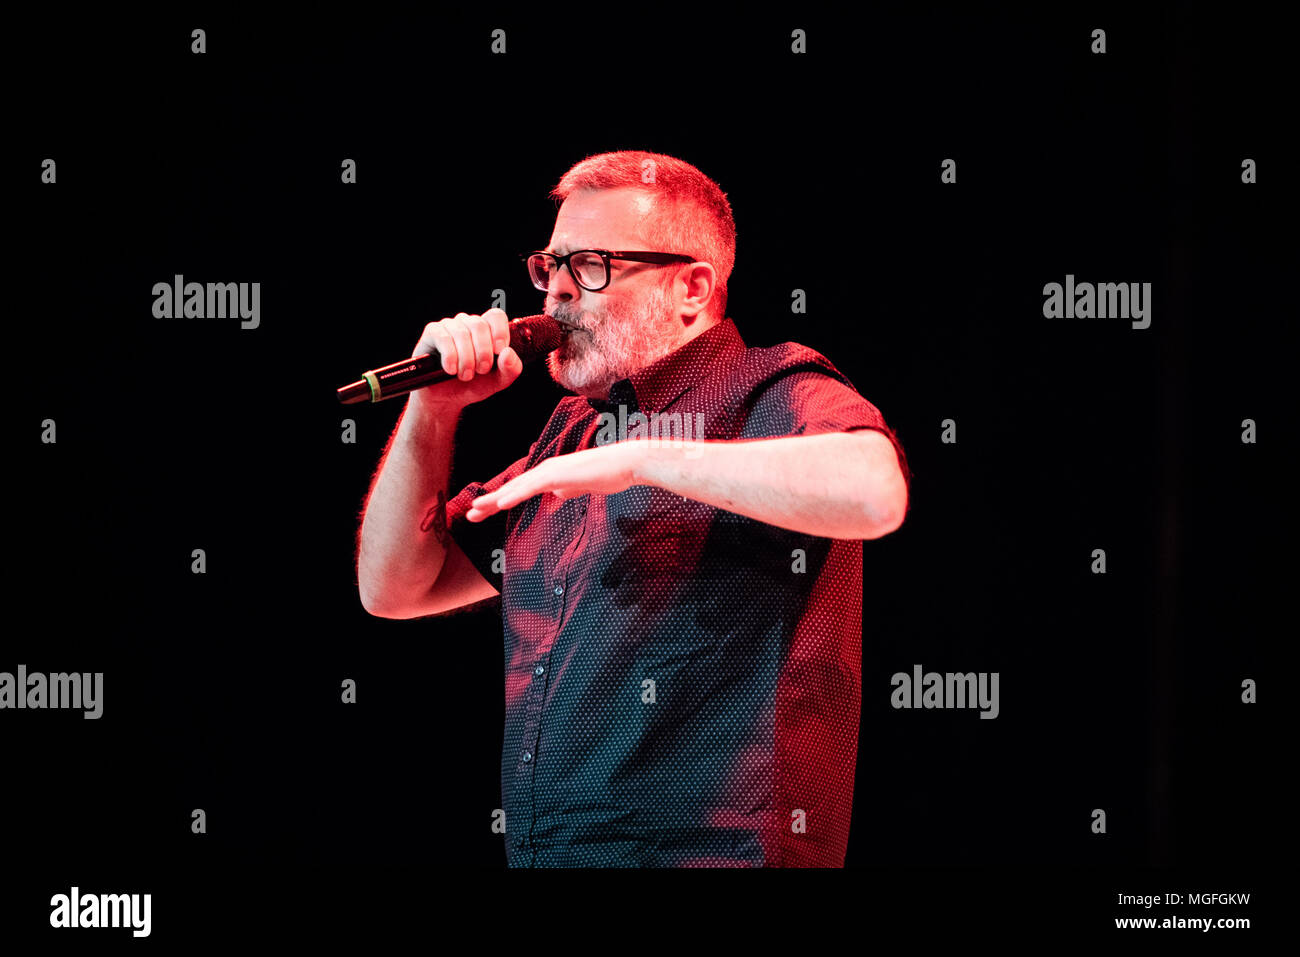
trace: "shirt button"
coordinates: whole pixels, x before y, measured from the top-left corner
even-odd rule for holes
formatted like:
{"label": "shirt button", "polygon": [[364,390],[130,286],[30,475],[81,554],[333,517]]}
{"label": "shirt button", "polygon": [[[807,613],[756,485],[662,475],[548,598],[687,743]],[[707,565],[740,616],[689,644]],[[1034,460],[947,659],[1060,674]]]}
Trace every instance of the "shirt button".
{"label": "shirt button", "polygon": [[557,584],[554,588],[554,595],[559,596],[563,594],[564,590],[563,586]]}
{"label": "shirt button", "polygon": [[530,761],[532,757],[531,752],[526,751],[523,755],[523,761],[526,763]]}
{"label": "shirt button", "polygon": [[542,675],[544,672],[544,666],[538,665],[535,669],[535,675]]}

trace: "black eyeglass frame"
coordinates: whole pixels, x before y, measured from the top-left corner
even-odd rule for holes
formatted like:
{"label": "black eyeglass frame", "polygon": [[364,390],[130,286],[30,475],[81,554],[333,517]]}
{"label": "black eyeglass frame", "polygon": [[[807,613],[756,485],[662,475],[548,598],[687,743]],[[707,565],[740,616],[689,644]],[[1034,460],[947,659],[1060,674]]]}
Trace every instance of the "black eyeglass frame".
{"label": "black eyeglass frame", "polygon": [[[532,257],[538,255],[548,256],[556,262],[555,272],[558,276],[559,268],[567,266],[574,281],[581,288],[594,292],[604,290],[612,281],[612,271],[609,264],[611,260],[621,260],[662,265],[674,263],[690,263],[698,261],[695,257],[679,254],[639,251],[612,251],[600,249],[579,249],[562,256],[543,250],[536,250],[521,254],[520,258],[527,264]],[[604,283],[597,287],[588,286],[576,274],[569,263],[570,258],[582,253],[597,253],[602,259],[606,278]],[[533,284],[539,290],[543,288],[533,279]],[[530,280],[532,277],[532,270],[529,266]]]}

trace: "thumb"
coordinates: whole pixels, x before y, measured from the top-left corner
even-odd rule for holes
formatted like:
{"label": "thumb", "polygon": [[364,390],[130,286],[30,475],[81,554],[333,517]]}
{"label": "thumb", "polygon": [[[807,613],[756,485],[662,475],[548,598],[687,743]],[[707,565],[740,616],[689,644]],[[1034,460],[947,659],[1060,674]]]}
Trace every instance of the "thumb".
{"label": "thumb", "polygon": [[508,345],[499,353],[494,373],[501,388],[509,385],[521,374],[523,366],[522,360],[510,345]]}

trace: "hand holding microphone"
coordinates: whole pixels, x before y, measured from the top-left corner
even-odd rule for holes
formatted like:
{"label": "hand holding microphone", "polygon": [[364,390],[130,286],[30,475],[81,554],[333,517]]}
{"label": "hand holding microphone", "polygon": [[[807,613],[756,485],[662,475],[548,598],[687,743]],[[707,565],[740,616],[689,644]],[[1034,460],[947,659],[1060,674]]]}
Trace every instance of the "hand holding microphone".
{"label": "hand holding microphone", "polygon": [[461,407],[480,401],[510,385],[521,374],[523,364],[550,353],[563,342],[564,327],[547,315],[533,315],[510,322],[504,310],[493,307],[480,316],[463,313],[427,324],[411,358],[366,372],[362,379],[336,390],[340,403],[376,402],[425,388],[422,400],[434,404]]}

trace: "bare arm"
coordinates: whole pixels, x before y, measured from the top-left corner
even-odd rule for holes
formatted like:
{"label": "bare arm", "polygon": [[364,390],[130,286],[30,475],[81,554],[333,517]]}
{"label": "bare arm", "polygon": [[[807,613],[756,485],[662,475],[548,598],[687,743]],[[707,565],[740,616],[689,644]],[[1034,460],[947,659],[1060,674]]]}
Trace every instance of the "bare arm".
{"label": "bare arm", "polygon": [[840,539],[875,539],[899,528],[907,506],[907,489],[896,452],[890,440],[877,430],[741,441],[697,443],[702,454],[694,460],[682,450],[645,443],[637,472],[639,481],[777,526],[814,535]]}
{"label": "bare arm", "polygon": [[[388,618],[410,618],[442,612],[494,596],[499,591],[482,576],[448,534],[446,511],[454,435],[463,407],[507,387],[523,369],[517,355],[509,347],[505,312],[491,309],[484,317],[459,316],[429,325],[414,354],[441,352],[444,370],[459,378],[412,392],[379,465],[365,503],[357,537],[357,579],[362,605],[372,615]],[[502,357],[496,369],[491,368],[495,352]]]}
{"label": "bare arm", "polygon": [[749,440],[726,440],[677,443],[629,441],[550,458],[492,492],[475,499],[466,517],[475,522],[539,493],[553,492],[567,498],[585,493],[614,494],[634,485],[655,485],[689,498],[797,532],[839,539],[875,539],[899,528],[907,507],[907,487],[895,449],[887,437],[875,430]]}
{"label": "bare arm", "polygon": [[453,407],[429,408],[418,392],[412,394],[383,457],[368,496],[358,536],[357,575],[362,604],[370,614],[388,618],[408,618],[433,614],[496,595],[498,590],[479,573],[449,535],[445,519],[453,438],[460,411]]}

